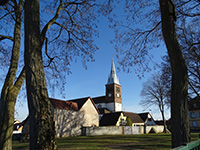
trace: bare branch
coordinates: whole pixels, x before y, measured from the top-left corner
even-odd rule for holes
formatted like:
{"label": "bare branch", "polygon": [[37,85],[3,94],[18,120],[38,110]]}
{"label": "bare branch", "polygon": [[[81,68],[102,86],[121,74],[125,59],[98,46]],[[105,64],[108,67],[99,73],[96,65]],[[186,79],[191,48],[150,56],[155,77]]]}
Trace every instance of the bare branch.
{"label": "bare branch", "polygon": [[0,41],[7,39],[11,40],[12,42],[14,39],[14,38],[10,36],[0,35]]}
{"label": "bare branch", "polygon": [[41,35],[41,42],[43,45],[43,41],[44,42],[47,30],[50,28],[53,23],[55,23],[56,19],[57,19],[60,12],[62,8],[63,4],[61,2],[57,9],[56,13],[52,19],[46,24],[42,30]]}

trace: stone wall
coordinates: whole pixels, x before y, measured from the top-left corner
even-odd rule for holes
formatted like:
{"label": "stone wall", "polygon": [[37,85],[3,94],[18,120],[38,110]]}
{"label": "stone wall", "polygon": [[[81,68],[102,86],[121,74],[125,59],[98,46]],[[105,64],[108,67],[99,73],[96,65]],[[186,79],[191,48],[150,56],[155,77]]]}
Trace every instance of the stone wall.
{"label": "stone wall", "polygon": [[106,126],[104,127],[83,127],[82,130],[82,135],[90,136],[101,135],[125,135],[140,134],[139,131],[139,127],[125,126]]}
{"label": "stone wall", "polygon": [[112,126],[96,127],[82,127],[82,134],[83,136],[87,136],[104,135],[128,135],[139,134],[156,133],[162,133],[164,128],[165,127],[157,125],[155,126],[124,126]]}

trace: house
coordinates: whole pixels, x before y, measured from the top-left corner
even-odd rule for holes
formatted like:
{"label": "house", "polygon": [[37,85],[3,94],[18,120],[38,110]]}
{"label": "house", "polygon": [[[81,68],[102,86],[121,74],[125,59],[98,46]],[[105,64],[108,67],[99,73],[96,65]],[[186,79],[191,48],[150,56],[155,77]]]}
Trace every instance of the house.
{"label": "house", "polygon": [[140,113],[138,114],[143,121],[144,123],[144,125],[149,126],[155,126],[156,124],[153,118],[149,112],[145,112],[147,113]]}
{"label": "house", "polygon": [[103,115],[100,121],[100,126],[126,126],[127,124],[127,118],[129,118],[131,120],[132,124],[132,126],[154,126],[156,125],[153,118],[150,113],[144,113],[136,114],[138,113],[126,112],[122,111],[120,112],[108,113]]}
{"label": "house", "polygon": [[99,126],[99,112],[94,103],[92,99],[93,98],[87,97],[85,98],[83,98],[65,101],[61,100],[54,99],[50,98],[53,110],[53,115],[55,123],[56,136],[59,137],[72,136],[81,135],[81,127],[92,126]]}
{"label": "house", "polygon": [[[67,101],[50,98],[49,97],[50,103],[51,101],[53,115],[55,123],[56,137],[60,137],[73,136],[81,135],[81,128],[84,127],[99,126],[99,112],[91,97],[85,97],[87,98],[83,98],[71,100],[67,100]],[[29,117],[27,117],[24,122],[24,127],[22,132],[23,134],[22,141],[24,141],[28,140],[29,136]]]}
{"label": "house", "polygon": [[[131,128],[130,132],[133,132],[133,130],[137,130],[139,131],[135,133],[145,134],[143,133],[162,133],[164,130],[164,126],[162,125],[156,125],[156,124],[153,118],[149,112],[143,113],[141,113],[137,114],[137,113],[128,112],[120,111],[122,112],[118,112],[108,113],[103,115],[100,121],[100,127],[103,126],[115,126],[117,127],[122,126],[126,127],[127,126],[132,126],[132,130]],[[130,119],[129,123],[128,125],[128,121]]]}
{"label": "house", "polygon": [[100,121],[99,126],[119,126],[126,125],[126,121],[125,123],[126,118],[122,112],[114,112],[112,113],[108,113],[103,115]]}
{"label": "house", "polygon": [[123,112],[125,116],[126,116],[131,119],[132,123],[132,126],[144,126],[145,122],[143,120],[137,113],[127,112]]}
{"label": "house", "polygon": [[15,121],[14,124],[13,130],[13,134],[18,134],[22,133],[23,123],[24,122]]}
{"label": "house", "polygon": [[196,97],[190,100],[189,101],[189,118],[190,130],[196,132],[196,131],[200,131],[200,96],[196,96]]}

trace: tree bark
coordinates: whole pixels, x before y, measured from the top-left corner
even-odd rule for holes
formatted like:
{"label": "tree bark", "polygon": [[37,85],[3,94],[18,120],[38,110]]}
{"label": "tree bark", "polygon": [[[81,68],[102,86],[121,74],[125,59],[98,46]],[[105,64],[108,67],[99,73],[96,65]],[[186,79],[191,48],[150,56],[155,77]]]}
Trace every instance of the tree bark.
{"label": "tree bark", "polygon": [[21,25],[21,18],[22,4],[22,0],[18,3],[18,7],[16,3],[15,6],[15,15],[16,19],[15,22],[14,35],[13,42],[12,55],[11,57],[9,69],[6,78],[1,92],[0,107],[0,149],[3,150],[12,150],[12,140],[14,121],[14,116],[15,106],[16,100],[20,90],[25,78],[25,73],[24,68],[21,72],[17,80],[15,81],[18,64],[20,48],[21,39],[20,35]]}
{"label": "tree bark", "polygon": [[26,78],[26,82],[28,101],[29,112],[30,122],[30,150],[42,150],[46,149],[51,150],[56,149],[55,134],[55,127],[52,114],[50,102],[48,98],[48,92],[47,92],[45,76],[43,63],[42,56],[42,46],[40,30],[40,25],[39,0],[26,0],[25,3],[25,54]]}
{"label": "tree bark", "polygon": [[173,3],[171,0],[159,0],[161,13],[162,27],[163,36],[165,41],[168,52],[168,54],[170,58],[170,62],[172,70],[172,83],[171,104],[171,112],[172,130],[171,128],[172,136],[172,148],[188,143],[190,140],[189,127],[188,106],[188,77],[186,64],[179,44],[178,41],[175,30],[175,20],[176,22],[175,9]]}

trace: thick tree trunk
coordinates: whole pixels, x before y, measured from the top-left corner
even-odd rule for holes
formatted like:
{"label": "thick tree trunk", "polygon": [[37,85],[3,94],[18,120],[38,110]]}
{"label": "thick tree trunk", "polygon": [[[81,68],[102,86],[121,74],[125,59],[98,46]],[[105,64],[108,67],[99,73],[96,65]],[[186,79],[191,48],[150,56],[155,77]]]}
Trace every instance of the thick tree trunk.
{"label": "thick tree trunk", "polygon": [[29,110],[30,124],[30,150],[42,150],[46,149],[51,150],[56,149],[55,134],[55,127],[53,119],[53,115],[52,115],[50,102],[48,98],[48,92],[47,92],[45,76],[42,58],[42,48],[40,32],[40,25],[39,4],[39,0],[26,0],[25,3],[25,55],[26,77],[26,82],[28,101]]}
{"label": "thick tree trunk", "polygon": [[21,36],[20,38],[21,22],[21,15],[22,5],[21,1],[18,6],[15,6],[16,23],[15,24],[14,35],[12,53],[9,70],[8,71],[3,87],[1,92],[0,107],[0,149],[3,150],[12,150],[12,140],[14,121],[14,117],[15,105],[17,97],[25,78],[25,73],[24,68],[22,71],[20,75],[16,81],[15,81],[18,64],[18,63],[20,48]]}
{"label": "thick tree trunk", "polygon": [[171,0],[159,0],[160,4],[161,15],[162,23],[162,29],[163,35],[166,45],[170,59],[171,66],[172,70],[172,83],[171,104],[171,112],[172,130],[171,128],[172,134],[172,146],[173,148],[187,143],[190,141],[189,126],[188,107],[187,101],[188,103],[188,80],[187,69],[185,61],[179,44],[177,38],[175,30],[175,24],[174,22],[176,21],[175,10],[174,6]]}

